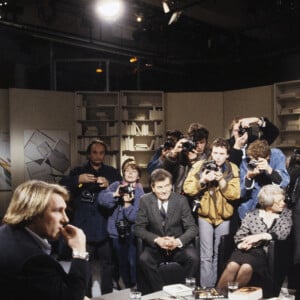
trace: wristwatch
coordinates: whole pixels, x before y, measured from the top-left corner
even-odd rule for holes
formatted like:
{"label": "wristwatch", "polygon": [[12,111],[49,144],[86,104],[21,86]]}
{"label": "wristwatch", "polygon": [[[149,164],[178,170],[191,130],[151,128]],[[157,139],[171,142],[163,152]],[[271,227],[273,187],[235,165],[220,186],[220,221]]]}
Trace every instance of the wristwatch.
{"label": "wristwatch", "polygon": [[73,258],[83,259],[87,261],[89,260],[89,253],[87,252],[80,252],[76,250],[73,250],[72,255]]}

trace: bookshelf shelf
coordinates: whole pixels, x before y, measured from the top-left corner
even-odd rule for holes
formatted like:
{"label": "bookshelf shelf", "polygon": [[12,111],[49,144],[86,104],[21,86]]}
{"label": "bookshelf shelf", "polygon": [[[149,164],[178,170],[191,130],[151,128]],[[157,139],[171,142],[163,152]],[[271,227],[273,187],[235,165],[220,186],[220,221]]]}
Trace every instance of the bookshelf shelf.
{"label": "bookshelf shelf", "polygon": [[147,174],[146,167],[154,152],[163,142],[163,138],[165,134],[164,99],[164,94],[160,91],[131,91],[109,92],[83,92],[76,92],[76,110],[77,146],[80,163],[86,160],[85,153],[87,146],[92,140],[97,138],[104,140],[108,146],[107,159],[106,163],[120,169],[123,161],[130,156],[135,158],[138,164],[142,166],[142,177],[140,181],[145,188],[149,187],[149,175]]}
{"label": "bookshelf shelf", "polygon": [[276,145],[275,146],[283,150],[286,155],[290,155],[293,149],[300,146],[300,80],[294,81],[282,82],[274,84],[274,110],[275,122],[278,127],[280,131],[279,136],[276,141]]}

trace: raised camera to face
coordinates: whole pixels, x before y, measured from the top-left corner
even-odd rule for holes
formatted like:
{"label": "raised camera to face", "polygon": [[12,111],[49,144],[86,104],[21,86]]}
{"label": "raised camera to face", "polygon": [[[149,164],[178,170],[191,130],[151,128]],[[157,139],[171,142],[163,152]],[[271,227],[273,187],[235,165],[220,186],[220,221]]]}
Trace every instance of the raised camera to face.
{"label": "raised camera to face", "polygon": [[131,184],[124,186],[120,186],[119,191],[119,193],[122,197],[125,194],[129,194],[130,198],[133,195],[135,190],[132,184]]}
{"label": "raised camera to face", "polygon": [[254,159],[251,159],[248,163],[247,167],[249,168],[247,169],[253,170],[257,167],[258,163],[258,161]]}
{"label": "raised camera to face", "polygon": [[196,143],[195,142],[191,140],[188,140],[182,143],[182,152],[189,152],[193,151],[196,147]]}
{"label": "raised camera to face", "polygon": [[240,125],[238,130],[238,134],[239,136],[243,136],[246,132],[248,132],[251,127],[249,128],[245,128],[241,126],[243,125]]}
{"label": "raised camera to face", "polygon": [[163,146],[163,149],[167,150],[175,147],[175,143],[173,139],[170,138],[166,140]]}
{"label": "raised camera to face", "polygon": [[217,171],[218,169],[218,167],[215,161],[214,160],[210,160],[205,162],[204,163],[204,169],[211,171]]}

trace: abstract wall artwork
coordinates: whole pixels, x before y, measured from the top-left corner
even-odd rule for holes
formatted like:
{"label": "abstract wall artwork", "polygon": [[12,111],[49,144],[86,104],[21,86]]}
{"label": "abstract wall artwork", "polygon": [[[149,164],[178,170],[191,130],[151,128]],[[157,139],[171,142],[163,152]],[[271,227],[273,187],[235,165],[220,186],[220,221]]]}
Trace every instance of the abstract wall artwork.
{"label": "abstract wall artwork", "polygon": [[70,168],[70,155],[69,132],[65,131],[43,130],[24,130],[24,144],[25,166],[25,179],[38,179],[53,183],[59,181],[63,176],[67,174]]}
{"label": "abstract wall artwork", "polygon": [[10,148],[10,138],[9,133],[0,131],[0,190],[11,190],[11,167]]}

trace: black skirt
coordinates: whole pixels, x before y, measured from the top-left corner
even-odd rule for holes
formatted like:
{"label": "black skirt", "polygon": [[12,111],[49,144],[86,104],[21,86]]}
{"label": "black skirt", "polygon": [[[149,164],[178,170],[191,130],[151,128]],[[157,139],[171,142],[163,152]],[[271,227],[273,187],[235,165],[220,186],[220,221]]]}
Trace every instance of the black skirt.
{"label": "black skirt", "polygon": [[246,264],[250,264],[252,268],[254,273],[260,272],[267,269],[267,257],[265,252],[262,247],[258,247],[256,248],[252,248],[247,251],[238,249],[235,249],[230,258],[228,262],[235,262],[239,264],[239,265]]}

